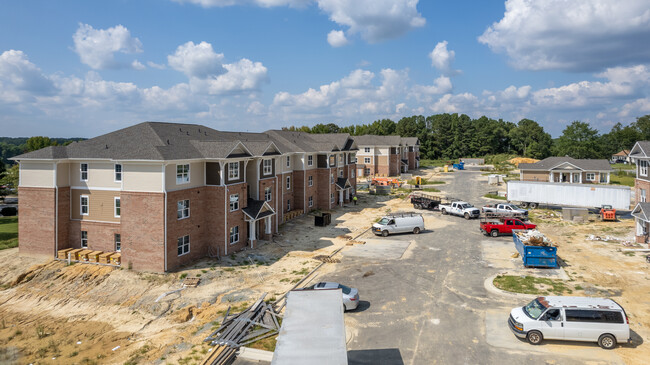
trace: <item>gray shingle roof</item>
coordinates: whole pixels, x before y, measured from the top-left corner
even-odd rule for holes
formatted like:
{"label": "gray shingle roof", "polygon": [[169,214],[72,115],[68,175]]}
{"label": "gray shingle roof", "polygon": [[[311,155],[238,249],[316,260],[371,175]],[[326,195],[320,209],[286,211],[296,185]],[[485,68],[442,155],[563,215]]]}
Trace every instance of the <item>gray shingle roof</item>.
{"label": "gray shingle roof", "polygon": [[399,146],[401,143],[402,137],[398,136],[390,136],[368,135],[363,135],[359,136],[355,136],[354,139],[358,146]]}
{"label": "gray shingle roof", "polygon": [[404,146],[414,146],[419,144],[419,141],[417,137],[401,137],[401,144]]}
{"label": "gray shingle roof", "polygon": [[641,202],[637,204],[637,205],[633,210],[631,214],[633,216],[647,222],[650,221],[650,202]]}
{"label": "gray shingle roof", "polygon": [[536,170],[547,171],[563,163],[570,163],[585,171],[614,171],[607,160],[601,159],[574,159],[570,157],[549,157],[536,163],[522,163],[518,165],[519,170]]}
{"label": "gray shingle roof", "polygon": [[630,157],[650,157],[650,141],[637,141],[630,153]]}

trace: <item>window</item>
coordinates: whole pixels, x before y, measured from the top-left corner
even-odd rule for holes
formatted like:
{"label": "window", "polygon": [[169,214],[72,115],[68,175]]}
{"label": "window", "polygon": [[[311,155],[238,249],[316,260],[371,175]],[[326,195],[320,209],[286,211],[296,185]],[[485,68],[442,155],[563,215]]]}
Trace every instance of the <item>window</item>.
{"label": "window", "polygon": [[122,180],[122,165],[120,164],[115,164],[114,167],[114,171],[115,175],[114,180],[116,182],[121,182]]}
{"label": "window", "polygon": [[588,322],[611,323],[624,323],[622,313],[617,311],[593,310],[589,310],[565,309],[566,317],[566,321],[571,322]]}
{"label": "window", "polygon": [[350,193],[353,197],[355,194],[355,189],[356,188],[352,187],[350,189]]}
{"label": "window", "polygon": [[182,184],[189,183],[190,179],[189,174],[190,165],[188,164],[185,164],[181,165],[176,165],[177,169],[176,178],[176,183],[178,184]]}
{"label": "window", "polygon": [[229,163],[228,164],[228,179],[231,180],[238,180],[239,178],[239,162],[231,162]]}
{"label": "window", "polygon": [[230,195],[230,212],[235,211],[239,209],[239,194],[234,194]]}
{"label": "window", "polygon": [[291,210],[291,201],[289,200],[287,200],[287,212],[290,212]]}
{"label": "window", "polygon": [[371,158],[369,157],[365,157],[364,160],[364,164],[370,164],[371,162]]}
{"label": "window", "polygon": [[290,190],[291,186],[291,178],[292,177],[288,176],[286,178],[286,189],[289,190]]}
{"label": "window", "polygon": [[309,196],[308,201],[308,205],[309,207],[313,207],[313,196]]}
{"label": "window", "polygon": [[343,158],[344,158],[343,154],[340,154],[338,157],[338,161],[339,165],[343,165]]}
{"label": "window", "polygon": [[370,174],[370,168],[365,168],[364,170],[364,174],[365,176],[369,176]]}
{"label": "window", "polygon": [[230,229],[230,241],[229,239],[230,244],[233,244],[238,242],[239,240],[239,226],[235,226]]}
{"label": "window", "polygon": [[340,173],[338,175],[341,179],[343,176],[344,171],[341,169],[340,168],[338,172]]}
{"label": "window", "polygon": [[354,180],[355,176],[355,171],[353,168],[350,172],[351,174],[351,178],[353,178]]}
{"label": "window", "polygon": [[81,231],[81,247],[83,248],[87,248],[88,246],[88,236],[87,231]]}
{"label": "window", "polygon": [[177,243],[177,252],[178,256],[181,256],[186,254],[190,252],[190,237],[191,236],[188,235],[178,238]]}
{"label": "window", "polygon": [[181,219],[188,218],[190,215],[190,201],[188,200],[177,201],[177,219]]}
{"label": "window", "polygon": [[271,187],[266,187],[264,192],[265,200],[266,201],[271,201],[272,199],[272,192]]}
{"label": "window", "polygon": [[647,176],[648,174],[648,162],[645,160],[639,160],[639,174],[642,176]]}
{"label": "window", "polygon": [[599,182],[602,183],[607,183],[607,175],[608,174],[600,172],[602,173],[599,174]]}
{"label": "window", "polygon": [[271,175],[272,173],[272,164],[273,160],[269,159],[265,159],[264,161],[263,159],[263,174],[266,175]]}
{"label": "window", "polygon": [[89,197],[85,195],[82,195],[80,198],[80,211],[81,215],[89,215]]}
{"label": "window", "polygon": [[307,165],[309,166],[313,166],[313,156],[311,155],[310,154],[307,158]]}
{"label": "window", "polygon": [[80,177],[81,181],[88,181],[88,164],[86,163],[81,163],[80,166]]}
{"label": "window", "polygon": [[370,147],[365,147],[364,150],[365,153],[370,153]]}
{"label": "window", "polygon": [[117,252],[121,252],[121,234],[114,234],[115,250]]}
{"label": "window", "polygon": [[334,203],[335,202],[334,198],[334,194],[333,193],[329,194],[331,195],[331,203]]}
{"label": "window", "polygon": [[332,172],[331,177],[331,184],[335,183],[334,182],[334,175]]}
{"label": "window", "polygon": [[309,176],[308,177],[308,186],[311,186],[309,187],[313,186],[313,176],[311,175]]}
{"label": "window", "polygon": [[291,167],[291,158],[292,157],[288,156],[286,158],[286,167],[289,168]]}
{"label": "window", "polygon": [[640,202],[646,202],[646,190],[644,189],[640,189]]}
{"label": "window", "polygon": [[595,173],[586,173],[586,181],[595,181]]}
{"label": "window", "polygon": [[114,200],[114,217],[118,218],[119,217],[121,216],[121,206],[120,197],[115,197]]}

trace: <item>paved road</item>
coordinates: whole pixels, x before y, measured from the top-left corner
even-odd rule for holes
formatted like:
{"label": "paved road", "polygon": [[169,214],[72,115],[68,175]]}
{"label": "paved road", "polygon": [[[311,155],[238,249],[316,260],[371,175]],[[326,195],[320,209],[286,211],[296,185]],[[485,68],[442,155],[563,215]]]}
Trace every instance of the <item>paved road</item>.
{"label": "paved road", "polygon": [[[358,310],[346,313],[346,327],[353,333],[348,345],[350,364],[502,364],[506,363],[533,364],[545,363],[582,364],[586,360],[550,353],[554,345],[544,345],[541,353],[525,344],[519,349],[507,349],[491,346],[500,339],[486,341],[486,312],[495,308],[522,305],[522,301],[489,293],[484,287],[484,279],[496,273],[496,269],[490,268],[482,259],[480,242],[485,239],[478,231],[478,220],[467,221],[460,217],[444,216],[437,212],[426,213],[432,214],[450,224],[433,232],[429,231],[416,236],[411,234],[391,236],[391,240],[414,241],[399,260],[344,256],[337,272],[323,276],[319,280],[337,281],[359,288],[362,302]],[[453,180],[441,188],[444,192],[479,206],[484,202],[479,198],[491,189],[486,183],[477,181],[479,172],[463,171],[453,173]],[[506,327],[507,313],[502,322]],[[593,351],[603,351],[594,346]]]}

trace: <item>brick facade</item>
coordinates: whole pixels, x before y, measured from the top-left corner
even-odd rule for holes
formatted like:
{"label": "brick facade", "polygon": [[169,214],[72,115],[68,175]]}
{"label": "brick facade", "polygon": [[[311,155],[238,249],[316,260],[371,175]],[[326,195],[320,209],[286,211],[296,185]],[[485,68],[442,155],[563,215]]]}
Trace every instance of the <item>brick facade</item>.
{"label": "brick facade", "polygon": [[72,220],[69,224],[69,235],[66,240],[66,245],[62,246],[60,240],[59,249],[68,248],[81,248],[81,231],[87,231],[87,249],[91,250],[111,252],[115,250],[115,234],[121,234],[121,226],[119,223],[101,222],[92,222],[76,220]]}
{"label": "brick facade", "polygon": [[55,188],[42,188],[20,187],[18,189],[19,205],[19,251],[21,255],[44,256],[52,257],[55,252]]}
{"label": "brick facade", "polygon": [[635,191],[635,200],[634,205],[636,206],[641,200],[641,195],[642,197],[641,190],[645,190],[646,197],[646,201],[649,201],[650,197],[650,181],[644,180],[637,178],[635,180],[634,193]]}
{"label": "brick facade", "polygon": [[389,176],[399,176],[400,174],[400,169],[401,163],[399,154],[392,154],[390,155],[389,164]]}
{"label": "brick facade", "polygon": [[121,197],[121,225],[122,265],[137,270],[161,272],[165,271],[165,259],[164,255],[165,237],[164,205],[165,197],[163,193],[136,192],[122,192]]}

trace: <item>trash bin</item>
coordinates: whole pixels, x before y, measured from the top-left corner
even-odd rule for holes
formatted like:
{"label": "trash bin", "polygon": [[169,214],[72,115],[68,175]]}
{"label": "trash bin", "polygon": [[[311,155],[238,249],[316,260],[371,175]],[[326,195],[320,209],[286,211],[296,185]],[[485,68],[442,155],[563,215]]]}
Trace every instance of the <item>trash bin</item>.
{"label": "trash bin", "polygon": [[325,225],[329,225],[331,222],[331,214],[329,213],[323,213],[323,217]]}
{"label": "trash bin", "polygon": [[320,215],[316,215],[315,218],[315,226],[323,227],[329,225],[331,222],[331,214],[329,213],[321,213]]}

